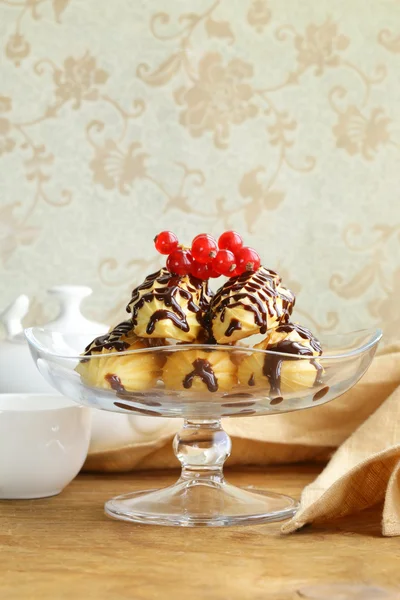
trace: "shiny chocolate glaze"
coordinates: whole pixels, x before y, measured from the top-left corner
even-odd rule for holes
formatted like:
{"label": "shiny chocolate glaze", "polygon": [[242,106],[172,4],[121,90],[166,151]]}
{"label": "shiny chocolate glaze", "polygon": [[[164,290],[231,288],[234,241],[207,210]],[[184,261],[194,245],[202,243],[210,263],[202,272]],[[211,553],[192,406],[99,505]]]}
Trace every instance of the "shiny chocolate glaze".
{"label": "shiny chocolate glaze", "polygon": [[[121,337],[131,334],[133,329],[133,325],[131,319],[118,324],[112,331],[96,338],[85,348],[84,355],[88,356],[100,352],[104,349],[111,350],[116,350],[117,352],[121,352],[129,348],[129,343],[121,340]],[[81,362],[85,362],[84,358]]]}
{"label": "shiny chocolate glaze", "polygon": [[120,393],[125,392],[125,388],[121,381],[121,379],[116,374],[112,374],[110,373],[106,375],[105,376],[105,380],[109,383],[111,388],[116,391]]}
{"label": "shiny chocolate glaze", "polygon": [[159,416],[162,414],[158,411],[139,408],[135,406],[120,402],[116,401],[118,402],[114,402],[114,405],[119,408],[120,408],[141,414],[149,416]]}
{"label": "shiny chocolate glaze", "polygon": [[230,323],[225,333],[225,336],[230,337],[235,330],[241,330],[242,326],[241,327],[241,322],[237,319],[231,319]]}
{"label": "shiny chocolate glaze", "polygon": [[[281,321],[288,320],[295,302],[294,293],[280,285],[280,278],[276,273],[261,266],[256,272],[246,272],[238,276],[230,278],[219,290],[212,300],[209,319],[211,324],[217,317],[224,323],[226,310],[238,307],[253,313],[255,323],[260,329],[260,333],[267,333],[269,318],[274,317]],[[239,328],[237,319],[232,319],[227,328],[225,335],[229,337]],[[282,302],[282,307],[277,303],[278,297]]]}
{"label": "shiny chocolate glaze", "polygon": [[218,389],[218,381],[216,377],[211,364],[206,359],[198,358],[192,364],[194,370],[186,375],[183,381],[183,387],[187,389],[191,388],[195,377],[199,377],[207,387],[210,392],[216,392]]}
{"label": "shiny chocolate glaze", "polygon": [[[270,386],[270,395],[281,395],[280,386],[282,365],[285,361],[296,360],[300,356],[310,356],[310,363],[316,368],[316,377],[314,385],[321,383],[321,377],[323,372],[323,368],[315,357],[315,353],[319,355],[322,353],[322,348],[319,342],[308,329],[300,325],[291,323],[287,323],[276,327],[275,333],[284,333],[289,334],[294,331],[303,339],[307,342],[307,345],[288,339],[284,339],[274,344],[268,346],[266,349],[271,352],[265,355],[262,374],[268,379]],[[280,356],[280,354],[273,354],[272,352],[288,354],[294,356]]]}
{"label": "shiny chocolate glaze", "polygon": [[[165,307],[154,312],[149,320],[146,331],[149,336],[153,333],[158,322],[168,319],[178,328],[187,333],[190,328],[187,321],[185,311],[187,310],[196,314],[197,319],[202,325],[204,313],[209,307],[211,292],[207,283],[190,275],[186,276],[181,276],[170,273],[167,269],[162,269],[146,277],[143,283],[133,290],[131,300],[127,307],[127,311],[132,314],[132,324],[136,326],[138,312],[144,305],[156,299]],[[179,297],[187,301],[184,310],[178,301]]]}
{"label": "shiny chocolate glaze", "polygon": [[323,398],[329,391],[329,386],[325,386],[325,387],[318,391],[313,397],[313,401],[317,401]]}

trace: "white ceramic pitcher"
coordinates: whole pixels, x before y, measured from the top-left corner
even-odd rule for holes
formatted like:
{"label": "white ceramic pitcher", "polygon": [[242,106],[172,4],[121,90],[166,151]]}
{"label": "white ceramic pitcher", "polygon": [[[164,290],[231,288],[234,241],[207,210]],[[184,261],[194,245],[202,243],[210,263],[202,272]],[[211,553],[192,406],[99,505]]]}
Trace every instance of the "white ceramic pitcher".
{"label": "white ceramic pitcher", "polygon": [[[54,392],[53,388],[46,382],[37,369],[32,359],[27,343],[23,334],[23,328],[22,321],[29,309],[29,298],[25,295],[19,295],[0,315],[0,321],[4,328],[6,336],[0,343],[0,393],[27,393]],[[88,343],[94,336],[107,332],[108,326],[86,319],[82,314],[80,308],[82,300],[93,292],[90,287],[63,285],[51,288],[48,293],[56,297],[60,305],[59,316],[53,321],[43,326],[61,332],[80,332],[88,334]]]}

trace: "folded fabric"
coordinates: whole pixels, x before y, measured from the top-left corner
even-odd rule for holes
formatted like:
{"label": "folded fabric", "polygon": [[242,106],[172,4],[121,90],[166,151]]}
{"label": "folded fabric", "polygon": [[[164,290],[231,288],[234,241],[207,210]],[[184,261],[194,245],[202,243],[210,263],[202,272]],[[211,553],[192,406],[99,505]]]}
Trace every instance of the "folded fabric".
{"label": "folded fabric", "polygon": [[282,526],[283,533],[290,533],[308,523],[338,518],[369,507],[384,501],[382,524],[383,534],[389,536],[400,535],[400,386],[373,415],[350,436],[336,452],[327,466],[315,481],[304,489],[299,510],[293,518]]}
{"label": "folded fabric", "polygon": [[[227,465],[288,463],[309,460],[325,461],[338,449],[318,478],[303,491],[300,508],[294,518],[283,525],[282,531],[288,533],[314,521],[327,520],[361,510],[384,500],[383,521],[383,535],[400,535],[400,346],[392,346],[379,354],[374,360],[369,370],[358,384],[341,397],[329,403],[309,410],[265,417],[252,417],[244,419],[224,419],[224,428],[233,440],[233,451]],[[182,424],[180,420],[151,418],[100,413],[96,411],[90,452],[85,465],[85,470],[123,471],[137,469],[177,467],[177,462],[172,452],[171,443],[174,434]]]}

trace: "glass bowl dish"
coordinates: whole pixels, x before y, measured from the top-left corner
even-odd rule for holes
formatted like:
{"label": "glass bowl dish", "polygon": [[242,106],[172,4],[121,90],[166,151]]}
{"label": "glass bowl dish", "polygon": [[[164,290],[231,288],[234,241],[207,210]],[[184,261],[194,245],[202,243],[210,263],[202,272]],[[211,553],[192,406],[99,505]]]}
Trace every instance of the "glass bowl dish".
{"label": "glass bowl dish", "polygon": [[[136,492],[111,499],[104,506],[108,515],[121,520],[162,525],[201,526],[218,526],[261,523],[286,519],[294,515],[298,506],[297,502],[287,496],[262,490],[238,488],[226,482],[223,473],[223,465],[231,451],[231,442],[221,425],[221,418],[259,416],[306,409],[324,404],[345,393],[359,380],[368,368],[376,351],[382,332],[375,329],[362,330],[342,335],[330,335],[320,339],[325,352],[319,357],[301,356],[237,346],[186,345],[180,344],[84,356],[84,362],[95,361],[93,368],[104,368],[109,357],[132,357],[132,364],[142,365],[147,363],[137,358],[150,358],[160,366],[160,374],[149,389],[126,390],[112,373],[108,374],[109,388],[89,386],[76,370],[83,358],[80,354],[88,341],[87,336],[54,332],[39,328],[30,328],[25,331],[35,363],[45,379],[59,391],[79,404],[99,409],[122,413],[184,419],[183,429],[175,435],[173,445],[174,451],[182,467],[181,476],[175,484],[163,489]],[[205,385],[202,391],[197,390],[191,373],[179,380],[175,388],[168,389],[162,380],[162,370],[169,358],[179,355],[183,362],[190,362],[193,356],[207,356],[211,361],[213,352],[223,352],[236,367],[249,358],[256,368],[262,369],[266,362],[283,375],[281,385],[270,385],[266,377],[257,377],[255,386],[251,380],[236,384],[225,390]],[[315,364],[317,375],[315,383],[306,385],[307,379],[300,378],[300,385],[290,386],[284,380],[284,371],[307,371],[311,362]]]}

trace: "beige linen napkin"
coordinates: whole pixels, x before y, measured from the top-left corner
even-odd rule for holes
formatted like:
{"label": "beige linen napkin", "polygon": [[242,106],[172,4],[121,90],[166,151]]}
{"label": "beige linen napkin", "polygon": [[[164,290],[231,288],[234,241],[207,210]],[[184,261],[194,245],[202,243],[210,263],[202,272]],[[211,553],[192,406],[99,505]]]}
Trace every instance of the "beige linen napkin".
{"label": "beige linen napkin", "polygon": [[389,536],[400,535],[400,385],[374,414],[349,437],[336,452],[328,465],[315,481],[303,490],[300,509],[292,520],[283,525],[282,532],[289,533],[308,523],[336,518],[367,508],[384,500],[382,526],[383,534]]}
{"label": "beige linen napkin", "polygon": [[[360,510],[384,500],[383,535],[400,535],[400,345],[388,348],[375,358],[368,372],[354,388],[339,398],[327,404],[303,411],[265,417],[254,417],[243,419],[226,419],[223,426],[233,441],[233,450],[228,465],[287,463],[308,460],[325,460],[339,447],[330,462],[318,478],[303,491],[300,509],[294,518],[283,526],[282,530],[288,533],[316,520],[326,520]],[[103,444],[101,439],[94,439],[85,466],[86,470],[121,471],[136,469],[161,468],[178,466],[171,448],[172,436],[181,424],[170,419],[168,427],[160,432],[156,439],[118,444],[118,434],[112,443]]]}

